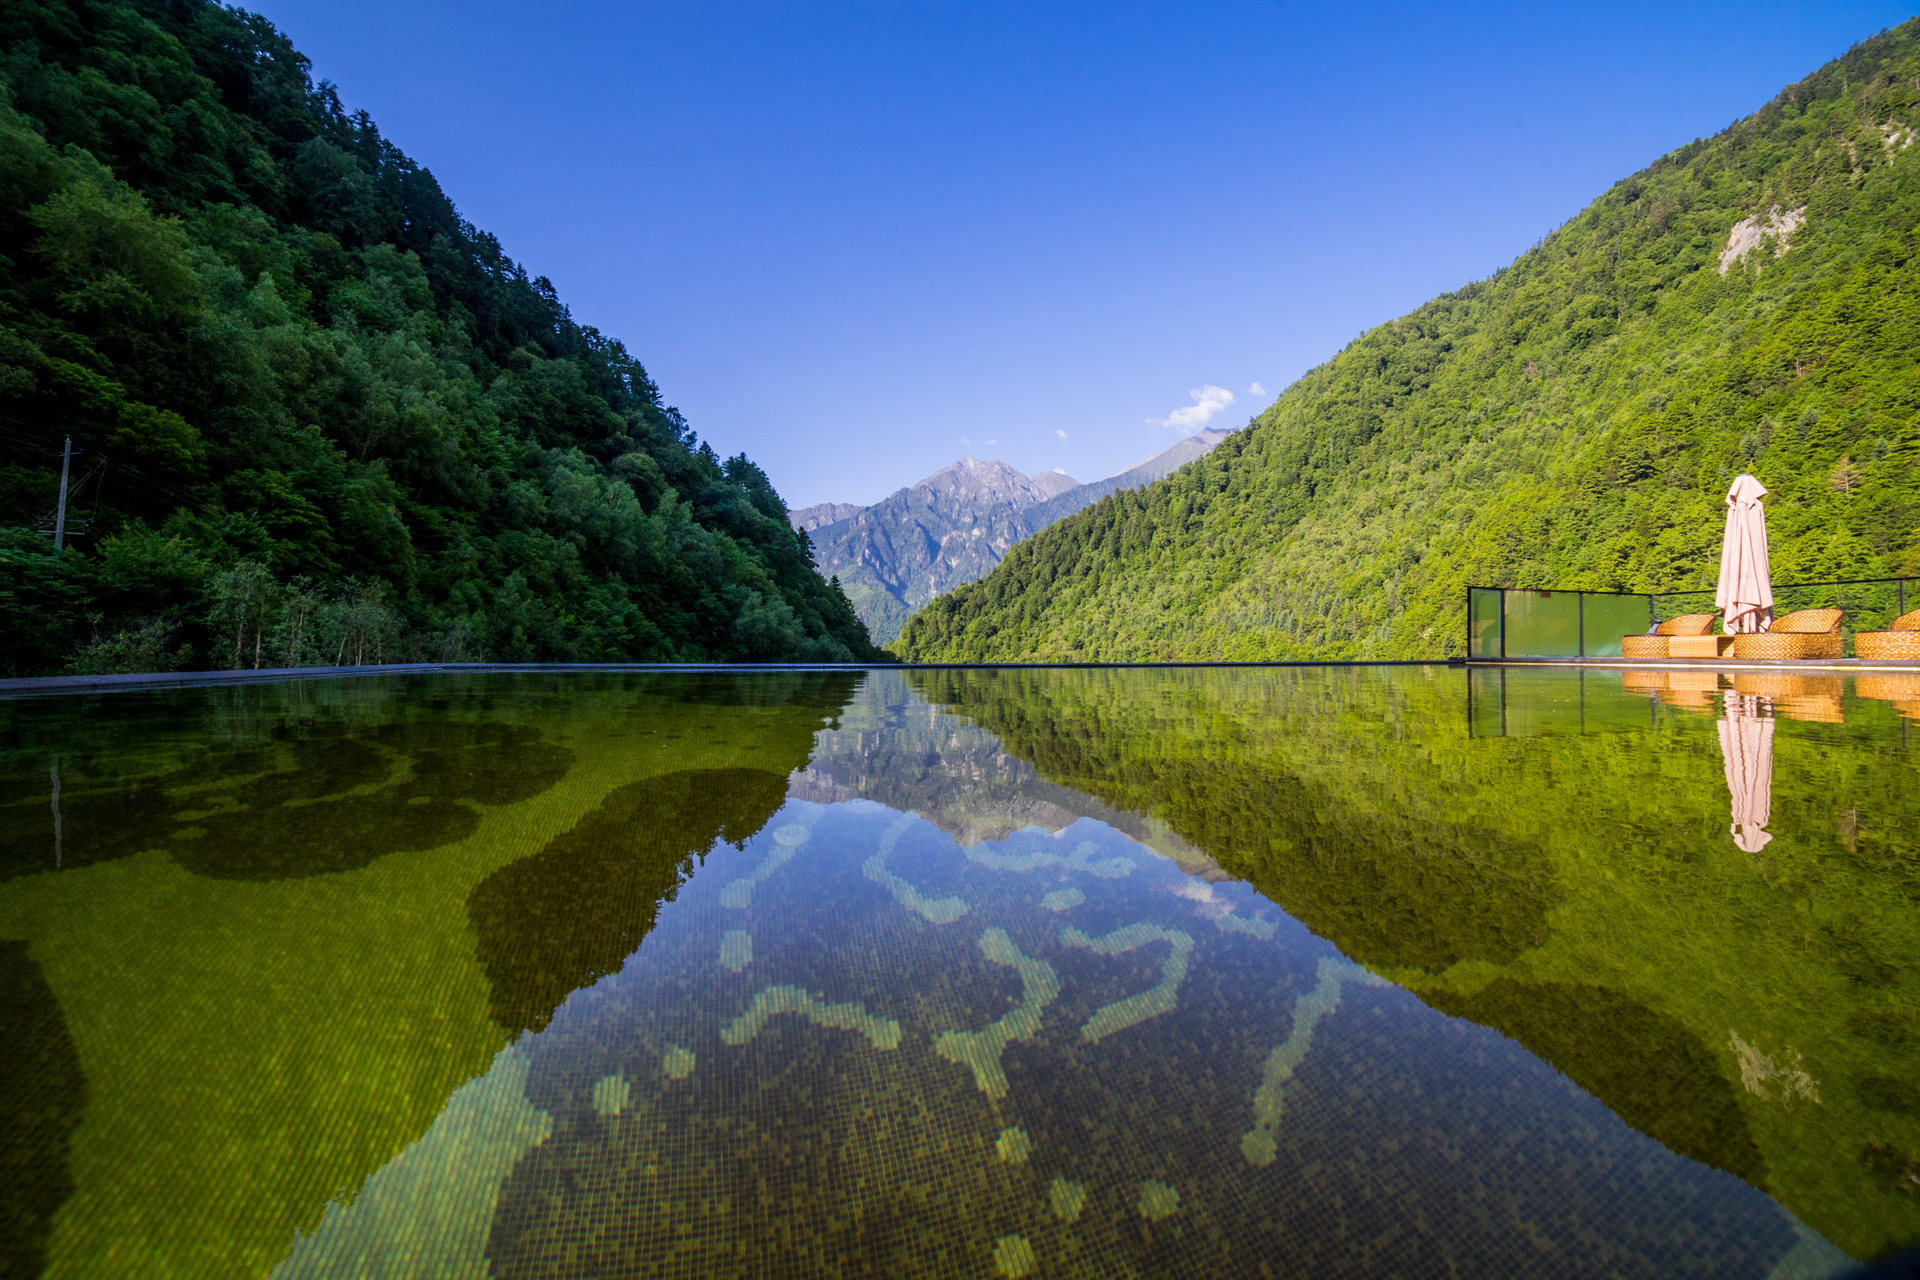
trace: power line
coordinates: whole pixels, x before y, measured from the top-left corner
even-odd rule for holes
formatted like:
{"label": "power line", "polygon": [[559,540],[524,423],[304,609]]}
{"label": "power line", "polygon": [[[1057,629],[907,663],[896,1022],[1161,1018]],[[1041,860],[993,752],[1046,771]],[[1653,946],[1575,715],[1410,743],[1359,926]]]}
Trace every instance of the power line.
{"label": "power line", "polygon": [[[121,462],[119,482],[139,491],[156,501],[171,502],[192,507],[200,506],[202,500],[165,482],[143,474]],[[55,445],[62,438],[58,433],[7,415],[0,414],[0,435],[47,445]],[[114,460],[102,453],[103,465]]]}

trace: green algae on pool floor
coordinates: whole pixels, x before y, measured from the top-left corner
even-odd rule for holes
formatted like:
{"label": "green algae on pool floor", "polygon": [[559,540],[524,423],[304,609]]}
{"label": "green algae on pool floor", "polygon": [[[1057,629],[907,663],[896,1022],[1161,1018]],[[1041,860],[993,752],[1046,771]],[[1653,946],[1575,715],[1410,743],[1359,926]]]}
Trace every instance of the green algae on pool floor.
{"label": "green algae on pool floor", "polygon": [[[0,955],[8,958],[0,1122],[8,1139],[7,1274],[236,1276],[1003,1275],[1477,1274],[1813,1276],[1918,1237],[1920,989],[1908,958],[1920,919],[1920,805],[1903,723],[1883,699],[1790,689],[1738,703],[1516,672],[1491,718],[1457,670],[1256,670],[378,678],[6,703],[0,746]],[[1718,721],[1736,712],[1766,720],[1768,839],[1727,830],[1734,776]]]}

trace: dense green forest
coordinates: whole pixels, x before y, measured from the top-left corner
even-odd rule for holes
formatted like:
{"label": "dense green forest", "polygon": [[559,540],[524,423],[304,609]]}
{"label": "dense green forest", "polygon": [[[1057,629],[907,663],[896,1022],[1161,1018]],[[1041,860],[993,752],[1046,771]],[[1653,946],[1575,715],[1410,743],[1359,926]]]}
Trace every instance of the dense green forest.
{"label": "dense green forest", "polygon": [[[723,461],[686,423],[621,343],[574,321],[545,278],[529,278],[492,237],[466,223],[432,177],[309,75],[309,64],[264,18],[202,0],[12,0],[0,5],[0,643],[0,675],[423,660],[870,660],[880,656],[837,586],[822,580],[767,476],[742,454]],[[66,547],[55,551],[51,530],[64,437],[75,446]]]}
{"label": "dense green forest", "polygon": [[1205,458],[1147,489],[1119,493],[1019,544],[990,576],[931,602],[895,646],[909,660],[1414,658],[1463,654],[1467,585],[1663,590],[1714,586],[1726,486],[1743,469],[1766,483],[1775,581],[1796,582],[1920,573],[1920,148],[1920,19],[1866,41],[1713,138],[1690,143],[1615,186],[1506,269],[1368,332],[1289,388],[1268,411]]}

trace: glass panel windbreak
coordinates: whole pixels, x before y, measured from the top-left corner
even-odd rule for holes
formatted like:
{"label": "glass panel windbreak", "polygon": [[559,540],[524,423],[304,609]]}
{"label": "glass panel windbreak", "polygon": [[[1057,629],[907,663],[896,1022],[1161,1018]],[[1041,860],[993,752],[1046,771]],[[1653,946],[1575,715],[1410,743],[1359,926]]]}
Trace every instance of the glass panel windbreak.
{"label": "glass panel windbreak", "polygon": [[1469,656],[1475,658],[1498,658],[1502,656],[1501,635],[1502,613],[1501,598],[1504,593],[1500,589],[1484,588],[1472,588],[1469,593],[1468,646]]}
{"label": "glass panel windbreak", "polygon": [[1619,595],[1600,593],[1589,593],[1584,596],[1582,625],[1584,657],[1616,657],[1622,654],[1621,640],[1624,636],[1643,634],[1650,626],[1649,597],[1642,595]]}
{"label": "glass panel windbreak", "polygon": [[1580,611],[1580,592],[1509,589],[1504,594],[1505,657],[1579,657],[1581,642]]}
{"label": "glass panel windbreak", "polygon": [[12,1216],[0,1252],[6,1274],[296,1280],[325,1276],[1238,1275],[1820,1276],[1920,1239],[1920,1111],[1910,1105],[1920,977],[1904,959],[1920,929],[1920,795],[1912,786],[1920,678],[1510,667],[962,671],[815,675],[383,677],[0,703],[0,1189]]}

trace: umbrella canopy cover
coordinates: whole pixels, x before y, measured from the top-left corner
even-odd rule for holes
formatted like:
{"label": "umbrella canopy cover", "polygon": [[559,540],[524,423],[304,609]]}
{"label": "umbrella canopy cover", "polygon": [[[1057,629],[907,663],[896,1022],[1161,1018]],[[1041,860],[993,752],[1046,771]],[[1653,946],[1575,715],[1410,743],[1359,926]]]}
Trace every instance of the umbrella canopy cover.
{"label": "umbrella canopy cover", "polygon": [[1759,853],[1773,837],[1765,828],[1769,822],[1773,761],[1774,720],[1760,712],[1759,699],[1729,692],[1725,700],[1725,714],[1718,724],[1725,776],[1731,800],[1731,833],[1737,846],[1748,853]]}
{"label": "umbrella canopy cover", "polygon": [[1722,613],[1727,634],[1765,631],[1772,621],[1774,599],[1771,589],[1765,515],[1759,499],[1768,492],[1754,476],[1742,473],[1726,494],[1727,515],[1715,602]]}

